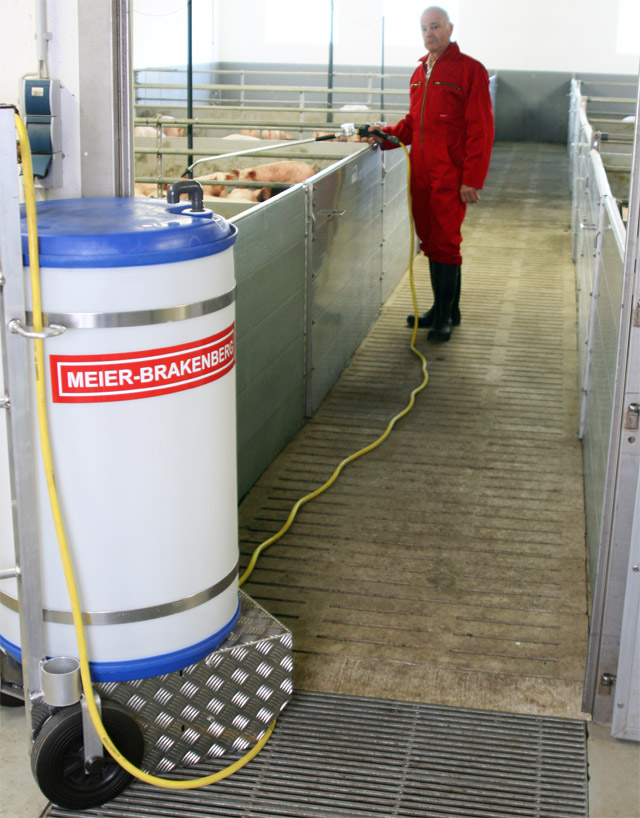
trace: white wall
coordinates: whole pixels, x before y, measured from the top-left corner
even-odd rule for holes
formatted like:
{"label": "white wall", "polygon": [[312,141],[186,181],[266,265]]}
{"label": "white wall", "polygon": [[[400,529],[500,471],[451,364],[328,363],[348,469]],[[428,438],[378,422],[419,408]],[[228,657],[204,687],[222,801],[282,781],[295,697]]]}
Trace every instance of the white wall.
{"label": "white wall", "polygon": [[[63,188],[49,191],[48,198],[80,196],[79,113],[79,63],[77,43],[78,18],[77,3],[70,0],[48,0],[47,29],[53,34],[48,46],[49,76],[61,79],[62,139],[65,156],[63,163]],[[3,68],[0,72],[0,102],[19,105],[21,77],[25,75],[37,75],[38,68],[35,33],[36,29],[35,0],[0,0],[1,6],[0,29],[2,38]]]}
{"label": "white wall", "polygon": [[[133,31],[133,68],[172,65],[187,65],[187,13],[185,0],[133,0],[132,7]],[[192,55],[194,64],[213,62],[213,9],[222,4],[220,0],[215,4],[210,0],[195,0],[192,4]]]}
{"label": "white wall", "polygon": [[[637,0],[610,0],[606,5],[599,0],[538,0],[528,3],[523,0],[457,0],[450,5],[455,37],[463,50],[481,60],[488,68],[508,70],[586,72],[637,74],[640,53],[640,41],[634,54],[618,54],[616,50],[619,7],[632,8]],[[308,62],[327,63],[328,45],[315,43],[317,30],[324,27],[329,0],[317,0],[312,4],[297,2],[303,8],[308,22],[298,27],[296,44],[286,45],[266,42],[266,17],[269,0],[218,0],[220,23],[215,39],[216,59],[238,62]],[[406,45],[402,47],[389,44],[385,50],[385,65],[413,66],[424,51],[419,28],[419,16],[429,0],[335,0],[335,44],[334,59],[336,63],[379,65],[381,53],[381,19],[384,11],[389,28],[397,17],[403,19],[406,30]]]}
{"label": "white wall", "polygon": [[607,4],[598,0],[538,0],[527,3],[515,0],[461,0],[460,44],[464,50],[481,60],[488,68],[508,70],[587,72],[614,74],[638,74],[640,47],[640,21],[636,17],[638,37],[634,54],[620,54],[616,51],[619,13],[621,6],[625,12],[630,6],[627,0],[608,0]]}
{"label": "white wall", "polygon": [[[528,3],[523,0],[452,0],[454,35],[463,50],[481,60],[490,69],[638,74],[640,45],[635,54],[618,54],[616,48],[619,7],[635,8],[638,0],[581,0],[538,0]],[[210,35],[213,27],[215,59],[237,62],[305,62],[327,64],[329,33],[326,23],[329,0],[314,0],[313,4],[296,0],[295,5],[304,11],[304,21],[296,27],[296,42],[288,45],[266,41],[268,0],[193,0],[194,26],[194,61],[206,61],[211,51]],[[387,42],[385,65],[413,67],[424,51],[419,30],[419,15],[429,0],[335,0],[335,64],[379,66],[381,60],[382,16],[386,15]],[[184,16],[185,0],[134,0],[134,59],[137,67],[143,63],[184,64],[186,60],[185,36],[180,15]],[[18,103],[19,76],[37,69],[35,45],[34,0],[2,0],[3,70],[0,74],[0,101]],[[49,0],[49,26],[54,35],[50,45],[51,74],[59,77],[73,95],[78,80],[74,73],[73,19],[76,15],[77,0]],[[405,46],[392,44],[405,38]],[[211,3],[215,12],[212,25]]]}

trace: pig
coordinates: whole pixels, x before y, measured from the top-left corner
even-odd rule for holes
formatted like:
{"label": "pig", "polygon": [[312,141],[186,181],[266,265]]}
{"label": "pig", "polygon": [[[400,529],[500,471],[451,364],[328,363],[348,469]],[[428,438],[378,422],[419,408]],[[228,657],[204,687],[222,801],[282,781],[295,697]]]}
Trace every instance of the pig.
{"label": "pig", "polygon": [[271,192],[267,189],[260,189],[256,188],[252,189],[237,187],[229,192],[226,198],[230,200],[261,202],[268,198],[266,194]]}
{"label": "pig", "polygon": [[256,138],[260,138],[260,131],[256,129],[242,129],[241,131],[241,135],[246,136],[250,136]]}
{"label": "pig", "polygon": [[292,140],[293,136],[285,131],[279,130],[263,130],[261,135],[262,139],[273,140]]}
{"label": "pig", "polygon": [[249,141],[260,141],[259,137],[257,137],[241,134],[231,134],[226,136],[222,137],[222,139],[229,139]]}
{"label": "pig", "polygon": [[202,184],[204,194],[208,196],[215,196],[220,197],[226,196],[226,188],[225,184],[217,185],[206,184],[207,181],[214,181],[223,182],[237,178],[238,175],[236,171],[230,172],[216,172],[203,176],[196,177],[196,181],[198,181]]}
{"label": "pig", "polygon": [[134,183],[134,193],[135,197],[158,198],[157,185],[153,183]]}
{"label": "pig", "polygon": [[[239,180],[266,182],[278,182],[292,184],[303,181],[315,173],[315,166],[298,161],[282,161],[280,162],[268,163],[237,171]],[[265,198],[269,198],[271,194],[271,188],[265,190]]]}
{"label": "pig", "polygon": [[[157,137],[157,128],[154,126],[135,126],[134,131],[134,136],[147,137]],[[184,128],[176,126],[163,126],[162,131],[163,135],[169,137],[179,137],[184,136]]]}

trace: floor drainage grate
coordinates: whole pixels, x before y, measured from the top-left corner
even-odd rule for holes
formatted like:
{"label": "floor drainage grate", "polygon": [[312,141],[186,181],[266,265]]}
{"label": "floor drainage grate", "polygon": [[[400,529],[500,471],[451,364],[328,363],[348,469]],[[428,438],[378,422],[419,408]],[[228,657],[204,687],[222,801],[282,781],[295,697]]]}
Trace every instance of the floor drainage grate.
{"label": "floor drainage grate", "polygon": [[[229,779],[205,789],[176,792],[150,787],[137,781],[112,802],[81,814],[49,806],[42,818],[79,818],[83,815],[104,818],[159,818],[208,816],[254,818],[265,816],[281,818],[390,818],[394,816],[484,817],[531,816],[538,818],[588,815],[587,792],[586,731],[582,721],[471,710],[349,696],[296,691],[265,749],[248,766]],[[179,778],[203,775],[230,764],[229,756],[213,764],[181,771]]]}

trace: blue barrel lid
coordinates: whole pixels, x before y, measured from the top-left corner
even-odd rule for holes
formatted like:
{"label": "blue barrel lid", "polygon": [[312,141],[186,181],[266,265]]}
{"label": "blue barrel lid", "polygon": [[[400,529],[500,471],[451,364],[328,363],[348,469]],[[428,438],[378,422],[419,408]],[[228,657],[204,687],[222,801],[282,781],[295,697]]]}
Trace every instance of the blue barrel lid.
{"label": "blue barrel lid", "polygon": [[[208,210],[201,213],[192,212],[189,201],[173,205],[164,201],[136,198],[86,198],[53,200],[37,203],[38,242],[41,267],[81,268],[137,266],[177,262],[216,254],[230,247],[236,240],[237,228],[218,215]],[[26,267],[29,263],[26,215],[23,205],[21,221],[23,259]]]}

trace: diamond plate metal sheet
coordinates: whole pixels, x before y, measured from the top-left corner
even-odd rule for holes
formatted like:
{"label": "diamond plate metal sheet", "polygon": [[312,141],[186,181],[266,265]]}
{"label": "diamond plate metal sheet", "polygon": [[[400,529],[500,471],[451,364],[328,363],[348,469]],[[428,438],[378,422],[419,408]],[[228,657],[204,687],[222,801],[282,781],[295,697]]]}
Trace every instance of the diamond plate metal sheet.
{"label": "diamond plate metal sheet", "polygon": [[190,767],[203,761],[232,752],[245,751],[257,742],[288,702],[292,693],[292,640],[290,632],[248,596],[240,591],[241,613],[237,626],[221,647],[199,662],[175,672],[145,679],[113,683],[102,683],[95,686],[101,697],[122,705],[135,717],[144,733],[145,743],[144,770],[162,775],[177,767]]}

